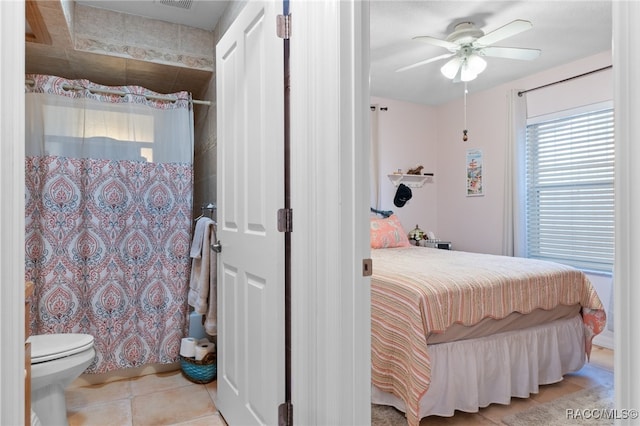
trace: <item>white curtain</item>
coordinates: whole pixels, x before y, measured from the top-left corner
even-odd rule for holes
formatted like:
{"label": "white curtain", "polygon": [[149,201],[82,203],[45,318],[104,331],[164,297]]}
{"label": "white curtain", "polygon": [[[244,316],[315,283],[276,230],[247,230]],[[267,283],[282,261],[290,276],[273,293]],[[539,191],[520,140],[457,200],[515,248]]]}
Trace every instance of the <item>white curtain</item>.
{"label": "white curtain", "polygon": [[[188,106],[188,94],[184,94],[182,102],[183,106],[179,108],[165,102],[155,102],[154,108],[144,96],[135,95],[121,96],[93,94],[89,91],[71,91],[62,89],[73,84],[69,81],[53,77],[45,83],[50,88],[29,93],[26,108],[27,125],[26,132],[26,156],[55,155],[74,158],[108,158],[114,160],[142,161],[159,163],[168,162],[193,162],[193,127],[192,111]],[[82,80],[83,86],[100,87]],[[38,84],[44,83],[39,79]]]}
{"label": "white curtain", "polygon": [[504,220],[502,255],[525,257],[525,227],[524,218],[525,186],[524,177],[527,109],[526,100],[526,94],[519,95],[519,90],[514,89],[509,92],[507,98],[508,118],[507,116],[508,135],[505,150],[505,190],[503,214]]}

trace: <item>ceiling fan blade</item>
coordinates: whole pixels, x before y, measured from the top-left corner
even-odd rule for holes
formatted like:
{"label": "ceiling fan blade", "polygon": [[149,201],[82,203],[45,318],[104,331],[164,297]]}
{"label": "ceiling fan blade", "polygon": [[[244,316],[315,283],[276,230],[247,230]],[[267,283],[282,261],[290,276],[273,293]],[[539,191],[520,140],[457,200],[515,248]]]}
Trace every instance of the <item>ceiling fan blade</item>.
{"label": "ceiling fan blade", "polygon": [[507,47],[503,47],[491,46],[480,49],[483,56],[503,58],[511,59],[528,60],[532,60],[536,58],[540,55],[541,51],[538,49],[521,48]]}
{"label": "ceiling fan blade", "polygon": [[427,43],[433,45],[445,48],[453,52],[459,49],[459,45],[448,41],[428,36],[417,36],[412,38],[415,40]]}
{"label": "ceiling fan blade", "polygon": [[397,69],[396,72],[400,72],[408,70],[417,67],[433,62],[443,59],[448,58],[454,55],[454,53],[448,53],[442,55],[425,60]]}
{"label": "ceiling fan blade", "polygon": [[523,20],[515,20],[481,37],[476,40],[474,44],[485,46],[491,45],[496,42],[515,35],[529,29],[533,26],[531,22]]}

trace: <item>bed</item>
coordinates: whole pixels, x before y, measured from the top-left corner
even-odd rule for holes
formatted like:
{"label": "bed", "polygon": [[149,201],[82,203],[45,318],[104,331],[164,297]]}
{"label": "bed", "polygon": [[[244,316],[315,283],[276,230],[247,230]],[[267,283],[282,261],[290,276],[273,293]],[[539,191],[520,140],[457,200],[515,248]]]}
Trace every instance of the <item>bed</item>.
{"label": "bed", "polygon": [[579,370],[588,358],[593,337],[605,328],[606,317],[600,300],[585,274],[569,266],[537,260],[411,246],[397,218],[393,215],[387,218],[371,220],[373,272],[371,283],[372,373],[372,402],[396,407],[405,413],[409,426],[417,426],[421,418],[431,415],[452,416],[455,410],[473,412],[492,403],[508,404],[511,397],[525,397],[538,392],[538,386],[561,381],[564,374]]}

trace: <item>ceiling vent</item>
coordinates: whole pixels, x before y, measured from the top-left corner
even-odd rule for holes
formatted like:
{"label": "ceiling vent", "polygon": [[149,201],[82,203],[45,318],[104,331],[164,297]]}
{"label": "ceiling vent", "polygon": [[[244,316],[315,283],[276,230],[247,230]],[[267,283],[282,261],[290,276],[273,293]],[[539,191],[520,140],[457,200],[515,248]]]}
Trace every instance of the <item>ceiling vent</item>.
{"label": "ceiling vent", "polygon": [[164,5],[176,7],[188,10],[192,7],[193,0],[160,0],[159,3]]}

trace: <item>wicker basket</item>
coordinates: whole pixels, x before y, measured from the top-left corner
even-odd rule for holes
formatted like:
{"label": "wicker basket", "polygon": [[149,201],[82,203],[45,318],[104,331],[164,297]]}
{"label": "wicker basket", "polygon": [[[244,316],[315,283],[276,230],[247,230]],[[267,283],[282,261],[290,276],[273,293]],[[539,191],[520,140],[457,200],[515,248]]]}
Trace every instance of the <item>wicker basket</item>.
{"label": "wicker basket", "polygon": [[198,384],[204,384],[209,383],[216,379],[217,370],[216,357],[216,352],[210,352],[203,359],[199,361],[189,357],[180,356],[180,361],[182,373],[188,380]]}

